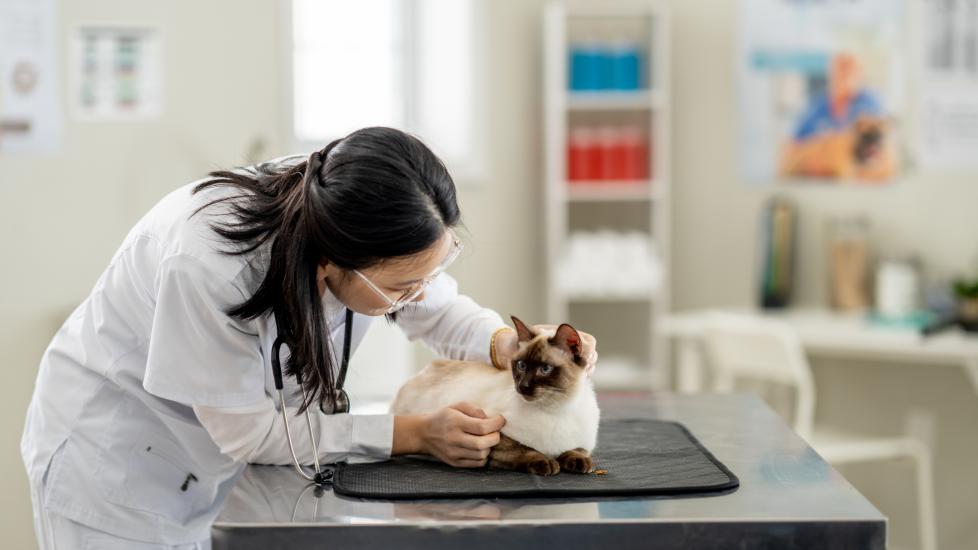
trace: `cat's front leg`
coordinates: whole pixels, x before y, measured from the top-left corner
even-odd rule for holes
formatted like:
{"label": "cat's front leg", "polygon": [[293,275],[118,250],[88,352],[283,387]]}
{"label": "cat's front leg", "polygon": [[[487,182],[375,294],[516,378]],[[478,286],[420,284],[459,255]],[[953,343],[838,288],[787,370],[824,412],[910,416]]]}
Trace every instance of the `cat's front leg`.
{"label": "cat's front leg", "polygon": [[556,460],[562,470],[579,473],[590,473],[594,471],[595,467],[592,459],[588,452],[582,448],[577,448],[563,452]]}
{"label": "cat's front leg", "polygon": [[525,471],[537,475],[551,476],[560,472],[560,466],[557,461],[502,434],[499,443],[493,448],[489,455],[488,464],[491,468]]}

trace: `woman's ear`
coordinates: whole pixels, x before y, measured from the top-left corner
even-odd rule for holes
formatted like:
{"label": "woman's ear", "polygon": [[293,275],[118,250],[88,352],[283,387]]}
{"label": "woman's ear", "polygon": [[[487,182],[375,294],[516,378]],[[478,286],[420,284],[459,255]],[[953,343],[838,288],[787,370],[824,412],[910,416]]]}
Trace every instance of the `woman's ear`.
{"label": "woman's ear", "polygon": [[336,264],[326,259],[322,259],[318,264],[317,273],[320,278],[329,278],[332,282],[337,282],[343,279],[346,272]]}

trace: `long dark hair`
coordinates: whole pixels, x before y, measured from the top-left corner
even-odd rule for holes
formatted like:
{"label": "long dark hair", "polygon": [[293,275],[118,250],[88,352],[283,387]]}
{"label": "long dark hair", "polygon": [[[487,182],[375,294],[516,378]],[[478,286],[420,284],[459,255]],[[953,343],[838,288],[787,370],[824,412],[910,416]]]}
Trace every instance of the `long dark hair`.
{"label": "long dark hair", "polygon": [[265,163],[249,168],[211,172],[211,178],[195,187],[194,193],[215,186],[235,187],[241,193],[211,201],[199,210],[223,201],[230,205],[233,221],[210,224],[214,231],[234,246],[223,253],[237,255],[252,253],[271,239],[271,254],[267,271],[253,296],[227,311],[228,315],[251,320],[271,310],[280,324],[277,329],[291,350],[284,372],[297,378],[306,393],[299,413],[315,402],[336,404],[332,346],[318,288],[317,269],[323,259],[345,269],[364,269],[387,259],[415,254],[430,247],[460,220],[454,183],[443,163],[418,139],[399,130],[382,127],[363,128],[328,144],[301,163]]}

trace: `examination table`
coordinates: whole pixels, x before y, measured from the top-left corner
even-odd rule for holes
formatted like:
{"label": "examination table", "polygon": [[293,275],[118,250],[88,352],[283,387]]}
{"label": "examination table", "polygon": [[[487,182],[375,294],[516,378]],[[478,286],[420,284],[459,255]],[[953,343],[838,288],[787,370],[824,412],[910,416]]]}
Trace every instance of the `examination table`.
{"label": "examination table", "polygon": [[611,548],[618,550],[642,548],[718,549],[722,548],[781,549],[885,549],[886,518],[806,444],[759,398],[750,394],[688,395],[607,394],[599,397],[603,418],[644,418],[680,421],[710,452],[739,478],[739,488],[725,493],[700,496],[640,496],[584,498],[533,498],[373,500],[344,497],[308,484],[290,467],[249,466],[233,490],[212,529],[213,549],[320,548],[374,549],[461,548],[465,550],[535,548]]}

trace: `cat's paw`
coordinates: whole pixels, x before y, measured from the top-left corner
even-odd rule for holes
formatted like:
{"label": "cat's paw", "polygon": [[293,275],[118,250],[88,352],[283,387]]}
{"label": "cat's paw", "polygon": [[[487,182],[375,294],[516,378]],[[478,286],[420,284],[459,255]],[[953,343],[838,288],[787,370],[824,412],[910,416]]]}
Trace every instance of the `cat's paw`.
{"label": "cat's paw", "polygon": [[556,459],[561,469],[566,471],[578,473],[589,473],[593,472],[595,468],[593,460],[589,455],[581,451],[575,449],[564,452]]}
{"label": "cat's paw", "polygon": [[527,471],[532,474],[546,476],[550,476],[558,474],[561,468],[557,461],[548,457],[542,455],[538,458],[536,458],[527,463]]}

